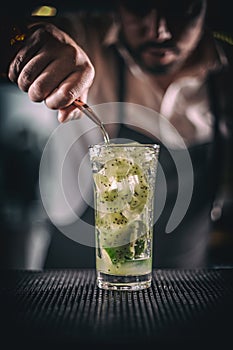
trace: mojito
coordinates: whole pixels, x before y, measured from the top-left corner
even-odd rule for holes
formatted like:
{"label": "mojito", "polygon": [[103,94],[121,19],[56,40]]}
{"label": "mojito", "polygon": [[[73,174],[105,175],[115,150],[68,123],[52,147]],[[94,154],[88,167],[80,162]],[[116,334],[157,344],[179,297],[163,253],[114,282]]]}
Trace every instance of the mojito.
{"label": "mojito", "polygon": [[121,144],[114,144],[102,144],[90,146],[89,151],[93,174],[94,186],[95,225],[96,245],[96,259],[97,281],[99,287],[107,289],[130,290],[135,290],[149,287],[151,283],[153,223],[155,184],[159,150],[159,145],[154,145],[133,143]]}

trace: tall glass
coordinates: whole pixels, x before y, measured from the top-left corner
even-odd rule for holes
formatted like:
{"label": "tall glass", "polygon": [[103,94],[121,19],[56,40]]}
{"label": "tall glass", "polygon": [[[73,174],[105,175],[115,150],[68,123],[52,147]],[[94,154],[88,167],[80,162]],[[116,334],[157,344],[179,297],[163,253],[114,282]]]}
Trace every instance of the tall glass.
{"label": "tall glass", "polygon": [[96,259],[97,285],[101,288],[113,290],[138,290],[146,288],[151,285],[152,272],[152,249],[155,184],[159,152],[159,145],[131,143],[123,144],[104,143],[89,146],[89,154],[92,168],[94,188],[95,229],[96,241]]}

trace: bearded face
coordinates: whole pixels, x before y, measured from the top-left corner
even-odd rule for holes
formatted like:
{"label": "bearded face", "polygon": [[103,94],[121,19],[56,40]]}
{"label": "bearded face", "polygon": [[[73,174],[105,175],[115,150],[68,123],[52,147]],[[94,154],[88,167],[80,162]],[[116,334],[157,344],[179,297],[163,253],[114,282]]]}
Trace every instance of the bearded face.
{"label": "bearded face", "polygon": [[141,3],[128,0],[121,2],[119,6],[120,21],[121,27],[121,38],[127,48],[136,61],[143,69],[152,73],[165,73],[174,71],[176,68],[182,65],[196,47],[200,40],[202,33],[205,19],[206,9],[206,0],[145,0]]}

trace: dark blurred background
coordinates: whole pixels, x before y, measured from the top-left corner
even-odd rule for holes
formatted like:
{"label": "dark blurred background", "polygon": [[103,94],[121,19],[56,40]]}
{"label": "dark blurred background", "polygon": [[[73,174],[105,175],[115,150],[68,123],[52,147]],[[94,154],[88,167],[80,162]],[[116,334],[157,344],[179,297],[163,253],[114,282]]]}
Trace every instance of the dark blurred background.
{"label": "dark blurred background", "polygon": [[[30,15],[35,8],[39,6],[53,6],[57,8],[58,14],[65,10],[69,10],[84,9],[92,11],[94,10],[103,11],[108,11],[113,9],[114,5],[114,1],[104,0],[47,0],[43,1],[39,0],[22,0],[15,3],[8,2],[3,4],[1,11],[3,15],[7,13],[13,13],[17,16],[21,14],[25,14]],[[215,30],[220,30],[232,32],[233,26],[231,3],[229,0],[207,0],[208,6],[208,20],[211,27]]]}

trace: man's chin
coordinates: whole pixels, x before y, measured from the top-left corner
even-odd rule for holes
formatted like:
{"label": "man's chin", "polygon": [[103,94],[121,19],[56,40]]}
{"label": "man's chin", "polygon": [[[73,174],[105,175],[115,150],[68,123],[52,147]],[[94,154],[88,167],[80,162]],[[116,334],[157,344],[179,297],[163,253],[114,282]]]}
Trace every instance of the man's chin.
{"label": "man's chin", "polygon": [[141,61],[139,64],[143,71],[147,72],[148,73],[161,75],[163,74],[167,74],[171,73],[175,70],[175,66],[173,63],[167,64],[148,64],[147,62]]}
{"label": "man's chin", "polygon": [[174,57],[174,55],[148,55],[144,54],[146,55],[141,55],[140,60],[140,66],[145,70],[152,73],[161,74],[165,74],[171,72],[176,69],[177,64],[177,60]]}

